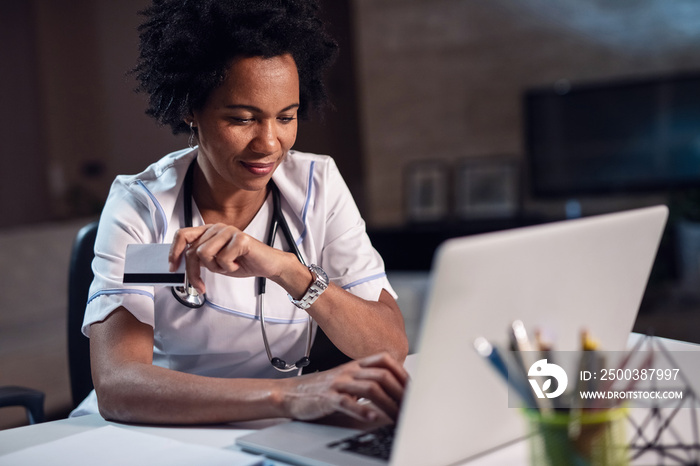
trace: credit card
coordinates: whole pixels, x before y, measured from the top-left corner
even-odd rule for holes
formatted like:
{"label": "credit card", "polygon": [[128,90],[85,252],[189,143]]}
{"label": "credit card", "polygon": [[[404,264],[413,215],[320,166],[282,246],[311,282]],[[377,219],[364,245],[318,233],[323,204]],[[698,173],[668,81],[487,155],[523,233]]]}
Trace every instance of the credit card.
{"label": "credit card", "polygon": [[182,285],[184,282],[185,262],[183,259],[178,269],[174,272],[170,272],[168,258],[170,248],[171,244],[129,244],[126,251],[123,283],[127,284],[148,285]]}

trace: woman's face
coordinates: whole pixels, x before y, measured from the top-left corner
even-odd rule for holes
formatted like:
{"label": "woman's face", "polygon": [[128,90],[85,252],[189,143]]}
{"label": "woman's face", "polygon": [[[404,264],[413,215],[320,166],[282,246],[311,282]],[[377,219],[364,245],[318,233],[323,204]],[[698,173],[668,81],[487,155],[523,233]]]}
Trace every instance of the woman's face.
{"label": "woman's face", "polygon": [[295,141],[297,129],[297,112],[299,105],[299,81],[297,67],[291,55],[286,54],[270,58],[252,57],[234,59],[229,67],[226,79],[218,88],[214,89],[201,109],[193,113],[193,122],[198,131],[199,149],[198,163],[212,189],[257,191],[265,188],[273,173]]}

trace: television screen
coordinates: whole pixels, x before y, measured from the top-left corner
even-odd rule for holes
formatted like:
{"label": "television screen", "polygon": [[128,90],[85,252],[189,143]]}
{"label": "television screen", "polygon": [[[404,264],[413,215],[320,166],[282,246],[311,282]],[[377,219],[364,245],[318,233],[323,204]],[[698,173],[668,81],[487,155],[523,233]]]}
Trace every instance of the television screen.
{"label": "television screen", "polygon": [[576,85],[561,84],[545,89],[534,89],[526,92],[524,97],[526,152],[528,162],[530,187],[535,197],[573,197],[583,195],[637,192],[700,186],[700,76],[687,75],[639,81]]}

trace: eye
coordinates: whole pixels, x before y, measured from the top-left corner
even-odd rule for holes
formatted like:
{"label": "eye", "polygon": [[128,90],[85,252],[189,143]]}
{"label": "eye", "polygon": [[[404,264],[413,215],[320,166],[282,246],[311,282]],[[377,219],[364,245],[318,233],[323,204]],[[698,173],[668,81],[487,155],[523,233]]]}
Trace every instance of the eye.
{"label": "eye", "polygon": [[279,119],[278,120],[283,123],[289,123],[296,119],[295,116],[281,116],[277,118]]}
{"label": "eye", "polygon": [[251,118],[229,117],[231,118],[229,119],[236,124],[244,125],[247,124],[252,123],[255,119]]}

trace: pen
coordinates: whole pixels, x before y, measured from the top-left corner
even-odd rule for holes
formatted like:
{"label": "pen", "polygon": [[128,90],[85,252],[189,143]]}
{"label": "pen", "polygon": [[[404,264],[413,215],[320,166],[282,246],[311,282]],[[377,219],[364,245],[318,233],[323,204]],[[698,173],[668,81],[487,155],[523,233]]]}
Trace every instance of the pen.
{"label": "pen", "polygon": [[[555,364],[555,359],[552,354],[552,346],[549,342],[545,341],[542,337],[542,333],[540,329],[536,329],[534,333],[535,345],[536,349],[539,353],[539,359],[546,359],[549,364]],[[562,397],[551,398],[552,407],[556,410],[560,410],[564,409],[564,404],[562,401]]]}
{"label": "pen", "polygon": [[524,403],[529,407],[535,406],[535,401],[529,389],[525,384],[520,375],[514,371],[508,371],[508,365],[501,355],[497,348],[492,345],[489,341],[482,337],[477,337],[474,342],[474,346],[478,354],[489,361],[494,369],[499,373],[509,386],[513,388]]}
{"label": "pen", "polygon": [[[528,379],[529,368],[537,361],[534,356],[536,353],[528,337],[524,324],[521,320],[515,320],[511,326],[511,338],[512,344],[517,351],[517,355],[523,375],[527,379],[532,383],[537,383],[533,380]],[[541,398],[536,395],[533,399],[541,414],[547,413],[551,412],[551,401],[547,398]]]}

